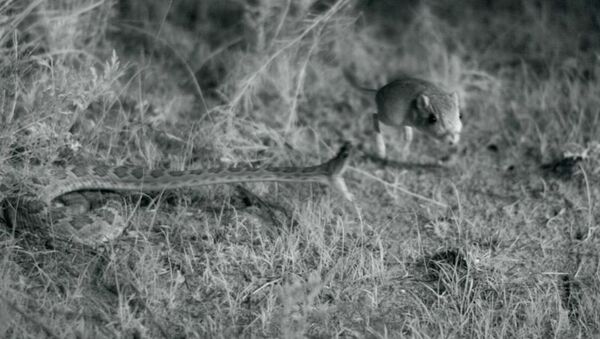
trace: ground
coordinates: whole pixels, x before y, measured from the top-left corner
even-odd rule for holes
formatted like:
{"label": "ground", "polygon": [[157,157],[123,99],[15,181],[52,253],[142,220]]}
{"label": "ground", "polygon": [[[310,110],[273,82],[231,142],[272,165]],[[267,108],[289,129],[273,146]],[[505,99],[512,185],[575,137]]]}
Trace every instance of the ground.
{"label": "ground", "polygon": [[[54,168],[78,161],[172,169],[199,168],[240,163],[308,166],[329,159],[346,140],[357,146],[345,179],[356,200],[349,203],[334,189],[316,184],[268,183],[213,186],[128,199],[121,207],[129,226],[120,238],[97,247],[52,241],[4,223],[0,229],[0,338],[194,337],[373,338],[422,337],[595,337],[600,335],[599,231],[600,165],[600,6],[594,1],[346,1],[213,1],[9,0],[0,5],[0,143],[2,184],[31,183]],[[459,147],[451,149],[417,133],[408,159],[400,160],[401,138],[388,140],[389,161],[377,160],[370,115],[375,109],[371,95],[354,90],[342,74],[348,70],[367,87],[378,88],[404,72],[444,84],[460,93],[464,127]]]}

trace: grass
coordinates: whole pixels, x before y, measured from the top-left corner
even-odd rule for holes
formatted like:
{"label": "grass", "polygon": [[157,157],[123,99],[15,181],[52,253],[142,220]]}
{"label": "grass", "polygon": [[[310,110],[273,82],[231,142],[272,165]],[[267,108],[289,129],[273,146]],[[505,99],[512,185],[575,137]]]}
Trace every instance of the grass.
{"label": "grass", "polygon": [[[298,184],[247,184],[183,190],[121,206],[129,227],[123,236],[97,249],[66,243],[52,244],[5,226],[0,232],[0,338],[68,337],[312,337],[386,338],[407,337],[594,337],[600,335],[599,241],[600,107],[600,9],[594,1],[464,1],[462,7],[453,2],[335,1],[108,1],[6,1],[0,5],[0,144],[2,184],[32,184],[37,176],[48,176],[52,167],[79,161],[178,169],[242,163],[311,165],[330,158],[345,139],[360,147],[345,178],[357,201],[351,204],[330,188]],[[377,88],[404,71],[444,83],[461,94],[465,127],[453,164],[444,168],[428,165],[451,151],[417,134],[407,163],[391,161],[386,167],[372,159],[374,140],[368,113],[374,111],[373,99],[352,89],[341,74],[347,68],[368,87]],[[401,142],[389,140],[390,157],[399,157]]]}

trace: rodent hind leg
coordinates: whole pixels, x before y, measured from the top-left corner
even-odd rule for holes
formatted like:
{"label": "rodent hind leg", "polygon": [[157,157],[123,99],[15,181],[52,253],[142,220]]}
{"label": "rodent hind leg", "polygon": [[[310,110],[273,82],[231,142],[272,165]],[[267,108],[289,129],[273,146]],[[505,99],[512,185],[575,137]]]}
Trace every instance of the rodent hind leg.
{"label": "rodent hind leg", "polygon": [[376,134],[376,142],[377,154],[381,159],[385,159],[386,157],[386,147],[384,137],[382,133],[380,132]]}
{"label": "rodent hind leg", "polygon": [[378,118],[377,114],[373,114],[373,119],[376,141],[376,150],[377,154],[381,159],[385,159],[386,157],[386,150],[385,141],[382,129],[380,127]]}

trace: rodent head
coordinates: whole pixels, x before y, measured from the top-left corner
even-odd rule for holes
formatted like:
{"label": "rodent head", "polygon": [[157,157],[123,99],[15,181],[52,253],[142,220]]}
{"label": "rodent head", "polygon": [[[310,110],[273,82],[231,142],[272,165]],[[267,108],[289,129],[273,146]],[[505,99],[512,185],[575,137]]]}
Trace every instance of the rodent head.
{"label": "rodent head", "polygon": [[454,92],[452,93],[437,93],[433,94],[423,93],[419,94],[416,99],[413,107],[416,123],[414,127],[427,134],[450,145],[456,145],[459,141],[462,128],[462,116],[460,112],[458,94]]}

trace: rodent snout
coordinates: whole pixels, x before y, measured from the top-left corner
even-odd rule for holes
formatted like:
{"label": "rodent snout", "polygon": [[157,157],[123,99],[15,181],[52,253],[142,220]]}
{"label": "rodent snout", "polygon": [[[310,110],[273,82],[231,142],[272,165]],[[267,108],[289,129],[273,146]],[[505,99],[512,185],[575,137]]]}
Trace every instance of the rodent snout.
{"label": "rodent snout", "polygon": [[450,146],[454,146],[458,143],[460,139],[460,135],[458,134],[454,134],[452,135],[447,135],[445,139],[446,139],[446,141]]}

